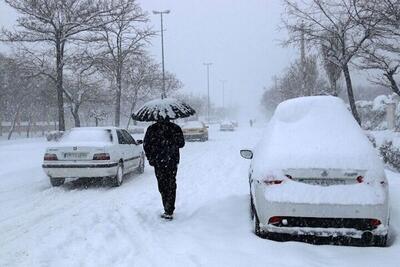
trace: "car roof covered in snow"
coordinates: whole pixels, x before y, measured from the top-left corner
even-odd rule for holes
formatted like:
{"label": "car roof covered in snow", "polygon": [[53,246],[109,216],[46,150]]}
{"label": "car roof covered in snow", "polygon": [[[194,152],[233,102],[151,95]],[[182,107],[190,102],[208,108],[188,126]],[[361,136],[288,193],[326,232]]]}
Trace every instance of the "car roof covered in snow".
{"label": "car roof covered in snow", "polygon": [[253,171],[255,176],[282,175],[282,171],[289,169],[307,169],[311,168],[357,170],[365,170],[368,176],[377,176],[384,175],[382,163],[372,145],[347,108],[344,102],[340,98],[329,96],[315,96],[311,97],[303,97],[285,101],[278,105],[270,122],[264,136],[254,152],[254,159],[252,163]]}
{"label": "car roof covered in snow", "polygon": [[57,146],[107,146],[112,145],[113,139],[112,134],[109,132],[113,129],[120,129],[112,126],[110,127],[76,127],[72,128],[63,135],[57,144]]}
{"label": "car roof covered in snow", "polygon": [[96,127],[92,126],[94,127],[75,127],[70,129],[73,130],[84,130],[82,131],[89,130],[108,130],[117,129],[121,129],[123,128],[119,128],[114,126],[100,126]]}

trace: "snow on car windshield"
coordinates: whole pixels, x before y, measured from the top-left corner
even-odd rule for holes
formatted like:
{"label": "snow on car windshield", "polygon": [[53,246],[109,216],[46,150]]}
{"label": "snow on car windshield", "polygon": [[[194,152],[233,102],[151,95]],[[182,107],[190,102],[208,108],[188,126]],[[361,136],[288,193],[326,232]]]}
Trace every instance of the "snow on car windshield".
{"label": "snow on car windshield", "polygon": [[84,128],[74,128],[69,131],[61,138],[60,142],[65,143],[77,143],[75,142],[84,143],[112,143],[112,136],[110,130],[106,129]]}
{"label": "snow on car windshield", "polygon": [[383,167],[371,144],[346,107],[343,101],[336,97],[324,96],[316,96],[314,97],[306,97],[289,100],[281,103],[277,108],[268,126],[264,137],[255,151],[253,164],[254,174],[261,177],[289,168],[299,169],[316,168],[353,169],[366,170],[367,174],[376,178],[383,177]]}
{"label": "snow on car windshield", "polygon": [[186,122],[183,126],[183,128],[203,128],[203,124],[199,121],[190,121]]}

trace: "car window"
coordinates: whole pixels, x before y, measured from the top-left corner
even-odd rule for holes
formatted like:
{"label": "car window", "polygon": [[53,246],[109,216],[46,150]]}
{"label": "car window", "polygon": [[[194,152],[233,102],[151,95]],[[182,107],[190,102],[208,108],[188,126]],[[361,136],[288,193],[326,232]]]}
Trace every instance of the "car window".
{"label": "car window", "polygon": [[130,144],[136,144],[136,142],[132,136],[132,135],[127,132],[126,130],[122,130],[123,135],[124,133],[125,140],[127,140],[127,143]]}
{"label": "car window", "polygon": [[121,130],[117,130],[117,135],[119,144],[127,144],[129,143],[128,139],[127,141],[122,131]]}

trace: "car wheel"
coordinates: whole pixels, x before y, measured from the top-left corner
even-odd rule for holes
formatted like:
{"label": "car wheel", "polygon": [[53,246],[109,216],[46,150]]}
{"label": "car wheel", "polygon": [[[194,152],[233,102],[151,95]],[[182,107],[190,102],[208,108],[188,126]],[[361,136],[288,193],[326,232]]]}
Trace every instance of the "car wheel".
{"label": "car wheel", "polygon": [[250,201],[251,209],[251,215],[253,223],[254,233],[258,236],[264,238],[263,232],[262,231],[260,227],[260,222],[256,211],[253,203],[252,196]]}
{"label": "car wheel", "polygon": [[250,217],[253,221],[255,213],[254,212],[254,208],[252,196],[250,194],[250,210],[249,208],[250,212]]}
{"label": "car wheel", "polygon": [[123,178],[124,174],[123,165],[122,163],[119,163],[117,170],[117,172],[114,178],[113,179],[113,185],[116,187],[120,186],[123,182]]}
{"label": "car wheel", "polygon": [[386,236],[376,236],[374,237],[373,246],[380,247],[386,247],[387,245],[388,235],[384,235]]}
{"label": "car wheel", "polygon": [[145,158],[143,154],[142,154],[140,158],[139,168],[138,166],[137,171],[137,172],[141,174],[144,173],[145,163]]}
{"label": "car wheel", "polygon": [[63,183],[64,185],[65,179],[66,178],[50,178],[50,182],[53,187],[57,187],[62,185]]}

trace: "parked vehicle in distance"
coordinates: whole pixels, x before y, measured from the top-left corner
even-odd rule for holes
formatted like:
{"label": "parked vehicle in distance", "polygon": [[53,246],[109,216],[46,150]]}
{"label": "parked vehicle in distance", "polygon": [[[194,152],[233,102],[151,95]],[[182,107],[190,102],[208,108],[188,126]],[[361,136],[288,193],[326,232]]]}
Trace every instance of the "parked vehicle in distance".
{"label": "parked vehicle in distance", "polygon": [[49,178],[52,186],[59,186],[63,184],[67,178],[97,178],[110,177],[116,187],[122,184],[125,174],[136,171],[142,174],[144,170],[145,158],[141,140],[136,140],[124,129],[113,127],[80,127],[74,128],[64,133],[63,137],[57,142],[49,146],[46,150],[42,167]]}
{"label": "parked vehicle in distance", "polygon": [[230,122],[234,125],[233,126],[237,128],[239,125],[238,121],[234,120],[233,120]]}
{"label": "parked vehicle in distance", "polygon": [[235,129],[235,128],[234,124],[230,121],[223,121],[222,123],[221,121],[220,127],[220,131],[234,131]]}
{"label": "parked vehicle in distance", "polygon": [[182,130],[185,140],[192,141],[190,140],[206,141],[209,139],[208,132],[208,126],[206,126],[203,122],[199,121],[186,121],[182,126]]}
{"label": "parked vehicle in distance", "polygon": [[259,236],[281,241],[295,240],[319,243],[347,244],[365,246],[386,246],[389,228],[388,184],[382,163],[372,145],[347,109],[345,103],[338,98],[326,96],[294,98],[279,104],[271,120],[265,136],[254,151],[248,150],[241,150],[241,156],[252,161],[249,171],[250,197],[250,204],[255,233]]}

